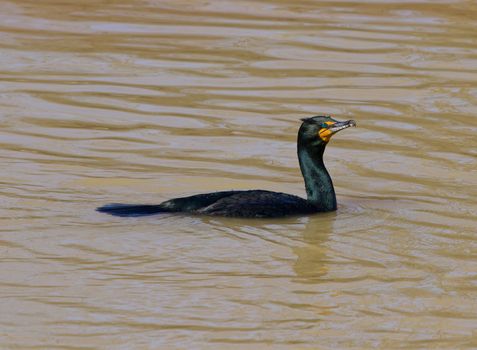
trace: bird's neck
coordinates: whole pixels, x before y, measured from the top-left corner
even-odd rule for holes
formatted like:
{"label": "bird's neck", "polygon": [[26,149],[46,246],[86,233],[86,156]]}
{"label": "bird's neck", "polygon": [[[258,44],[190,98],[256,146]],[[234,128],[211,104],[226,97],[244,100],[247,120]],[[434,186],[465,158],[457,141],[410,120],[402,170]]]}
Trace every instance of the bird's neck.
{"label": "bird's neck", "polygon": [[299,145],[298,150],[298,155],[301,171],[304,178],[308,201],[317,207],[317,210],[323,212],[336,210],[337,206],[336,197],[332,181],[323,161],[323,155],[325,147],[314,149],[308,149]]}

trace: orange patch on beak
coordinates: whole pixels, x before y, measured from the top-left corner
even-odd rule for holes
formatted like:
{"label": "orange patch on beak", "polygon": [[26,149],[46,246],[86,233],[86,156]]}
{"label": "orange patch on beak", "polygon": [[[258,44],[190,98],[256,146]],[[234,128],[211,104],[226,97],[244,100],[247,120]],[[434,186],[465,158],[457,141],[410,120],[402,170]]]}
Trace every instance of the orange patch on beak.
{"label": "orange patch on beak", "polygon": [[[318,135],[323,141],[327,143],[330,139],[332,135],[332,133],[330,129],[328,128],[321,128],[318,133]],[[331,126],[335,123],[331,122],[326,122],[324,123],[328,125]]]}
{"label": "orange patch on beak", "polygon": [[329,142],[329,141],[331,137],[332,133],[329,129],[323,128],[321,128],[318,134],[321,139],[325,142]]}

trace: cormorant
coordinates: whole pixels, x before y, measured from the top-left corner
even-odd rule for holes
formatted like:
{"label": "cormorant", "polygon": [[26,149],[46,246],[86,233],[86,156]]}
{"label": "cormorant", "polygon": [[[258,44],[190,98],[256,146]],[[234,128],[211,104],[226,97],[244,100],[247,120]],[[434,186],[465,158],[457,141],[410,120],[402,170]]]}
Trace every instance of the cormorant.
{"label": "cormorant", "polygon": [[233,217],[257,218],[278,217],[333,211],[337,209],[336,197],[332,181],[323,161],[323,154],[331,136],[341,130],[356,125],[355,121],[351,120],[340,122],[328,116],[317,116],[304,119],[298,133],[297,148],[298,158],[306,189],[307,199],[285,193],[262,190],[237,190],[216,192],[196,195],[168,200],[157,205],[117,204],[110,204],[97,208],[97,211],[123,217],[132,217],[150,215],[160,213],[186,213]]}

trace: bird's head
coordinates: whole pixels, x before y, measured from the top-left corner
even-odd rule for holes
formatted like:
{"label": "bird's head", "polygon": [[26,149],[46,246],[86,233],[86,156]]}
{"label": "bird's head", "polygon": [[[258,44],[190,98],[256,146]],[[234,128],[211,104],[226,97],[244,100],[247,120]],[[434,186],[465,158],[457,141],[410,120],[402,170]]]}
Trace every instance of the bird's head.
{"label": "bird's head", "polygon": [[324,148],[334,134],[343,129],[350,127],[356,127],[356,123],[354,120],[338,121],[329,116],[317,116],[313,117],[302,119],[303,122],[298,133],[298,143],[304,146],[320,147]]}

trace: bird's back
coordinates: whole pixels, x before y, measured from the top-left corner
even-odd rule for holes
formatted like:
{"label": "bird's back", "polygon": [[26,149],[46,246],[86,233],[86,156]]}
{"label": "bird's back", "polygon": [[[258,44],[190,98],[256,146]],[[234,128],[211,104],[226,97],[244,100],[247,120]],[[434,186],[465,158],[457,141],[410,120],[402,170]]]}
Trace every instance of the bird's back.
{"label": "bird's back", "polygon": [[292,215],[309,214],[317,211],[316,207],[304,199],[297,196],[284,193],[261,190],[251,190],[247,191],[238,191],[230,195],[219,199],[213,203],[195,211],[198,213],[217,216],[259,218],[276,217],[280,217]]}

